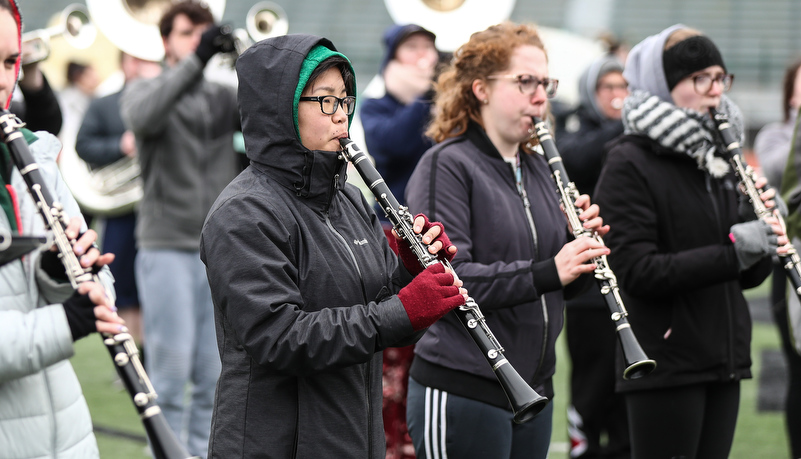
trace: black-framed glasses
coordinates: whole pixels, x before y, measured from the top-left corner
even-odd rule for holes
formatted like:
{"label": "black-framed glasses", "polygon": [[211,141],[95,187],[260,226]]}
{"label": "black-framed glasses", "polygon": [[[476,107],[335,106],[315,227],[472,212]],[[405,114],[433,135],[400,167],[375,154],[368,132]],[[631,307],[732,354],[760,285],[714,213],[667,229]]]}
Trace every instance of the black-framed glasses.
{"label": "black-framed glasses", "polygon": [[713,77],[707,74],[701,74],[693,77],[694,89],[697,94],[701,95],[705,95],[711,90],[713,82],[717,82],[721,86],[722,92],[727,92],[732,86],[734,79],[734,74],[723,74]]}
{"label": "black-framed glasses", "polygon": [[299,101],[310,101],[319,102],[322,113],[329,115],[335,114],[340,105],[346,114],[346,115],[350,115],[354,112],[356,104],[356,96],[348,96],[341,98],[331,95],[325,95],[327,96],[301,97],[300,96]]}
{"label": "black-framed glasses", "polygon": [[490,75],[487,79],[511,79],[516,80],[519,89],[521,93],[531,97],[536,91],[538,86],[542,85],[548,98],[554,97],[556,93],[558,85],[558,79],[548,78],[541,79],[527,74],[521,74],[519,75]]}

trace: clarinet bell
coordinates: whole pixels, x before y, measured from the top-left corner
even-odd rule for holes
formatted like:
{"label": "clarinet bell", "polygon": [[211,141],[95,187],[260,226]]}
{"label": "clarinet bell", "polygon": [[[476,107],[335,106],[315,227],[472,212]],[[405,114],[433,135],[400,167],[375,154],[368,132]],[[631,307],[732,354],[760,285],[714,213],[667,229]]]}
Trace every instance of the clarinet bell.
{"label": "clarinet bell", "polygon": [[623,352],[623,356],[626,364],[626,368],[623,372],[623,377],[625,380],[636,379],[646,376],[652,372],[656,367],[656,362],[648,358],[631,331],[631,327],[625,327],[618,330],[618,336]]}
{"label": "clarinet bell", "polygon": [[521,424],[530,420],[546,407],[549,401],[548,398],[539,394],[526,383],[518,373],[509,365],[502,365],[495,373],[509,401],[514,413],[513,421],[517,424]]}

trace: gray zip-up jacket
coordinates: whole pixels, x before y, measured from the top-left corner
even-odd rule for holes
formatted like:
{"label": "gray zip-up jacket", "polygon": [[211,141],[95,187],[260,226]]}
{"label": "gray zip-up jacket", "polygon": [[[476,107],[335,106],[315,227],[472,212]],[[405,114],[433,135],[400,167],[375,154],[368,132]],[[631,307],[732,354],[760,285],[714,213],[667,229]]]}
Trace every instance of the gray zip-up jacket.
{"label": "gray zip-up jacket", "polygon": [[209,451],[209,458],[355,458],[384,459],[386,449],[382,418],[382,350],[388,346],[409,344],[417,337],[396,292],[412,278],[400,266],[373,211],[358,189],[345,182],[346,163],[334,151],[310,151],[299,142],[293,121],[297,108],[294,98],[302,62],[316,44],[334,49],[329,40],[307,35],[289,35],[256,43],[238,58],[237,67],[243,131],[251,164],[226,187],[210,211],[201,236],[201,258],[206,265],[214,303],[216,330],[222,365],[216,393]]}
{"label": "gray zip-up jacket", "polygon": [[[39,266],[39,251],[34,251],[19,259],[0,267],[0,456],[7,459],[26,458],[69,458],[82,459],[99,457],[90,416],[79,382],[68,360],[74,353],[72,337],[63,307],[60,303],[73,294],[71,284],[54,281]],[[62,146],[54,136],[42,131],[35,134],[40,138],[31,144],[30,149],[53,197],[61,202],[68,216],[80,215],[79,208],[59,174],[55,159]],[[19,200],[21,222],[25,234],[45,235],[44,222],[19,172],[14,168],[11,183]],[[107,267],[100,274],[106,289],[113,298],[112,279]],[[0,228],[10,231],[10,224],[6,214],[0,211]],[[109,370],[114,363],[109,359]]]}
{"label": "gray zip-up jacket", "polygon": [[201,228],[211,204],[239,170],[238,160],[233,146],[233,134],[238,129],[239,119],[235,88],[208,81],[203,76],[204,66],[194,53],[171,68],[165,67],[160,75],[151,79],[135,80],[127,86],[120,101],[123,120],[135,134],[142,173],[144,195],[140,206],[136,232],[138,248],[197,250]]}
{"label": "gray zip-up jacket", "polygon": [[[464,135],[447,140],[431,148],[419,162],[406,188],[406,199],[412,213],[421,212],[444,224],[451,240],[459,249],[452,263],[464,285],[480,306],[489,326],[505,350],[506,357],[520,374],[539,394],[553,396],[551,378],[555,370],[555,343],[563,322],[563,291],[553,258],[567,241],[568,236],[565,217],[559,208],[555,185],[550,178],[548,165],[542,156],[520,153],[522,184],[528,197],[525,201],[518,190],[514,171],[498,152],[484,132],[477,124],[471,123]],[[416,357],[409,372],[421,384],[502,407],[508,406],[508,402],[490,367],[454,314],[450,313],[430,327],[415,348]],[[586,283],[584,276],[581,282],[571,283],[571,289]],[[525,206],[530,204],[531,220]]]}

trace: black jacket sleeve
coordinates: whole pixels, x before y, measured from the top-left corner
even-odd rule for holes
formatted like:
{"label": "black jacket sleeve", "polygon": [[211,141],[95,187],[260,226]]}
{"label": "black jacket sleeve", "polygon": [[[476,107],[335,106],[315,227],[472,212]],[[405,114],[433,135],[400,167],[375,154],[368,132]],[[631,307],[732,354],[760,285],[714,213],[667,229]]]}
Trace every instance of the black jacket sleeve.
{"label": "black jacket sleeve", "polygon": [[33,131],[43,130],[51,133],[57,136],[61,128],[63,121],[61,109],[56,96],[49,84],[43,74],[43,87],[35,91],[29,91],[19,87],[24,97],[25,108],[23,121],[27,122],[27,128]]}
{"label": "black jacket sleeve", "polygon": [[[603,209],[605,222],[612,228],[604,240],[611,250],[609,262],[619,281],[622,289],[632,295],[643,297],[659,297],[706,286],[714,283],[740,279],[740,275],[733,246],[722,242],[711,242],[688,250],[674,251],[665,249],[659,234],[671,230],[659,218],[657,209],[661,209],[648,183],[655,178],[645,172],[639,162],[629,159],[638,155],[623,151],[624,147],[619,151],[612,151],[607,158],[595,192],[595,201]],[[640,151],[639,155],[651,154]]]}
{"label": "black jacket sleeve", "polygon": [[[201,238],[201,257],[206,266],[216,308],[227,333],[231,333],[257,363],[286,374],[306,375],[368,361],[378,350],[398,344],[414,333],[404,308],[396,295],[389,296],[379,303],[355,304],[331,304],[318,310],[305,311],[303,295],[299,286],[296,246],[293,242],[293,231],[281,221],[281,212],[271,208],[270,203],[232,199],[219,209],[210,213]],[[260,214],[259,221],[269,221],[270,225],[263,225],[249,220],[245,222],[235,216]]]}

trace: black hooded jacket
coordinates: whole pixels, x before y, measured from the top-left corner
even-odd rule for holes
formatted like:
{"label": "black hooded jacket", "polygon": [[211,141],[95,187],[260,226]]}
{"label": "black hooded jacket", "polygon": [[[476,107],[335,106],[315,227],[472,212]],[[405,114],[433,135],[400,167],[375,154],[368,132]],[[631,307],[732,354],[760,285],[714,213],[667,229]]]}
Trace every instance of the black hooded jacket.
{"label": "black hooded jacket", "polygon": [[224,190],[211,209],[201,236],[201,257],[206,265],[215,307],[215,318],[222,368],[216,394],[209,458],[385,458],[385,445],[382,416],[382,350],[388,346],[410,344],[417,336],[396,293],[410,278],[389,247],[378,220],[358,189],[345,182],[346,165],[335,152],[310,151],[301,145],[293,121],[297,108],[293,100],[302,63],[315,44],[335,49],[329,40],[307,35],[289,35],[258,42],[241,55],[237,63],[240,111],[245,142],[251,165]]}
{"label": "black hooded jacket", "polygon": [[646,377],[634,380],[617,380],[618,391],[632,391],[720,381],[733,381],[751,377],[750,364],[751,319],[742,289],[759,285],[771,271],[769,256],[744,272],[739,271],[734,247],[728,236],[731,226],[742,221],[738,214],[738,194],[733,172],[721,179],[715,179],[697,167],[697,163],[687,155],[676,153],[642,135],[624,135],[612,143],[595,191],[596,203],[603,209],[604,221],[612,227],[604,240],[612,251],[608,262],[617,275],[631,325],[645,353],[657,362],[656,370]]}

